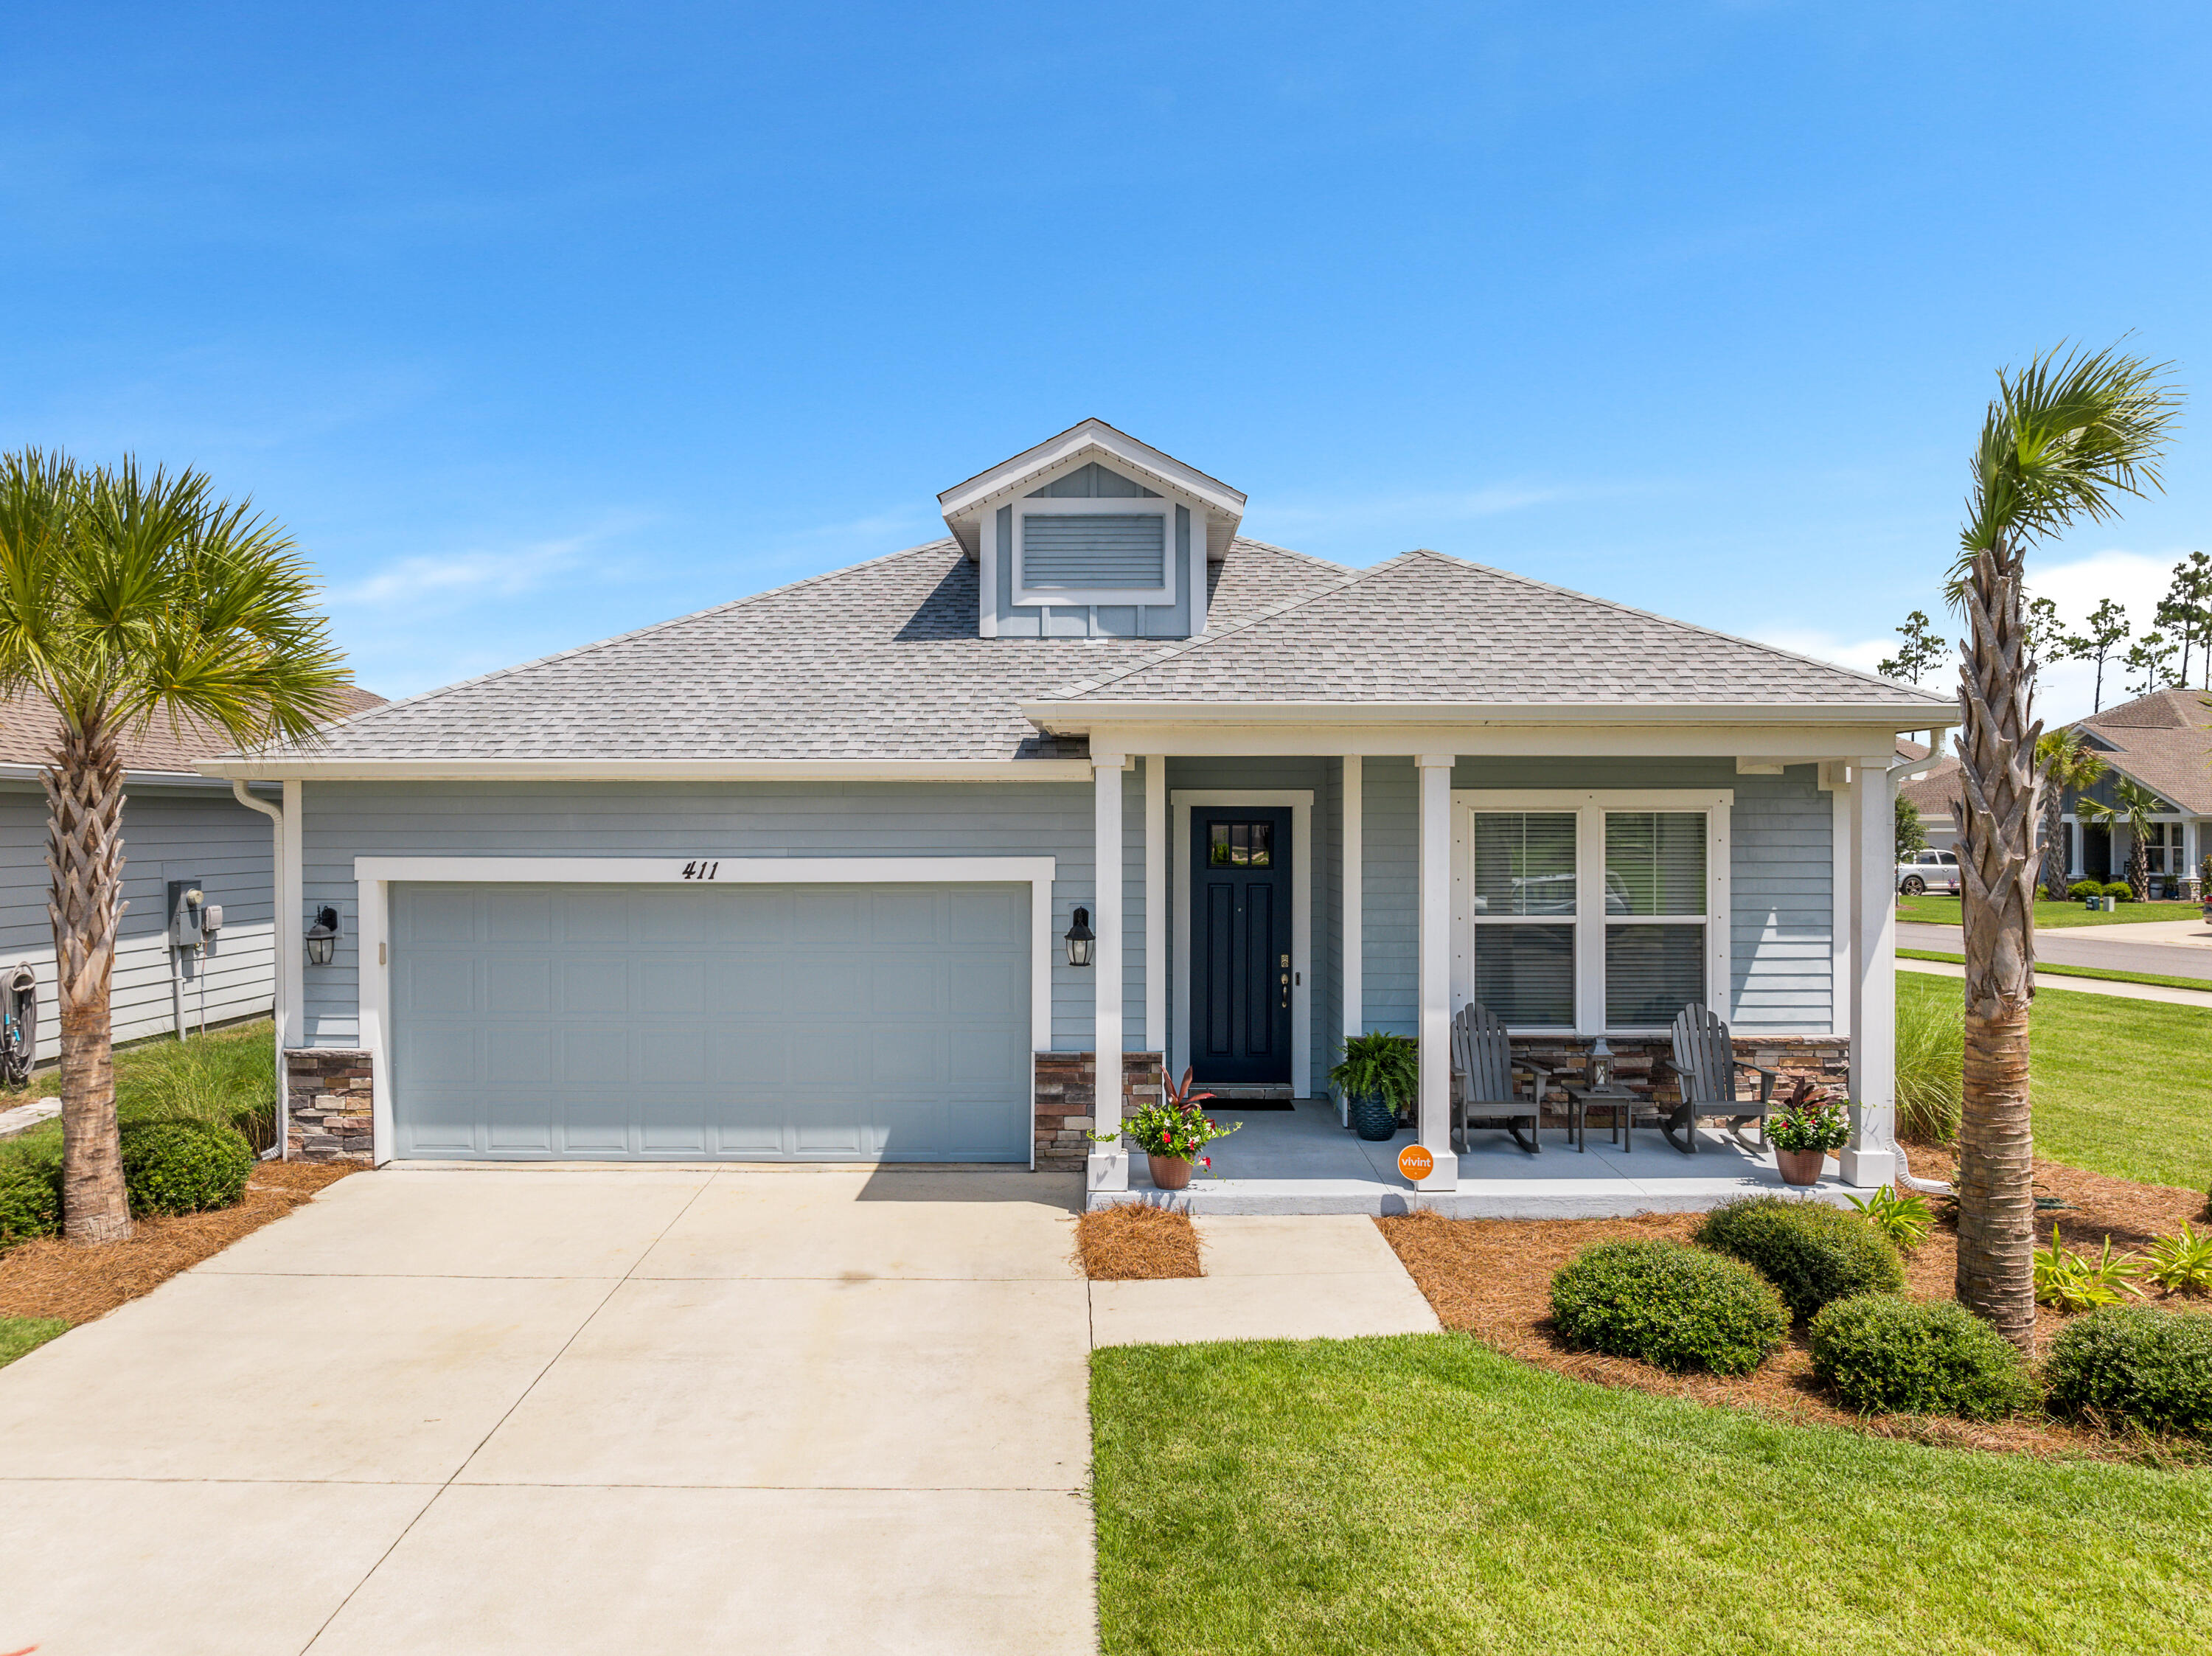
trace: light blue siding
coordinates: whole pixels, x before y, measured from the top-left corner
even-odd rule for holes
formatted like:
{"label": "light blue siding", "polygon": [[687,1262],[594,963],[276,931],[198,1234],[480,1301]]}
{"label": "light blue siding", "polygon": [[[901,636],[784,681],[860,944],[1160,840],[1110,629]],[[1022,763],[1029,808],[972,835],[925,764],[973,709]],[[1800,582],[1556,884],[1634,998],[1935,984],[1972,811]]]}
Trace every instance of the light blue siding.
{"label": "light blue siding", "polygon": [[1156,492],[1093,461],[1040,488],[1030,491],[1028,498],[1160,498]]}
{"label": "light blue siding", "polygon": [[1363,962],[1364,1005],[1363,1028],[1418,1035],[1418,972],[1419,869],[1418,776],[1412,757],[1370,756],[1364,761]]}
{"label": "light blue siding", "polygon": [[[125,901],[112,987],[112,1029],[117,1040],[137,1040],[173,1029],[173,963],[167,933],[167,882],[174,877],[202,880],[209,900],[223,907],[225,924],[211,954],[184,961],[187,1019],[197,1028],[204,1008],[210,1025],[268,1013],[273,1002],[272,899],[273,842],[270,819],[240,805],[224,788],[143,787],[128,789],[122,824]],[[28,962],[37,975],[40,1016],[39,1062],[58,1057],[58,1021],[46,864],[46,806],[43,789],[33,783],[0,783],[0,967]]]}

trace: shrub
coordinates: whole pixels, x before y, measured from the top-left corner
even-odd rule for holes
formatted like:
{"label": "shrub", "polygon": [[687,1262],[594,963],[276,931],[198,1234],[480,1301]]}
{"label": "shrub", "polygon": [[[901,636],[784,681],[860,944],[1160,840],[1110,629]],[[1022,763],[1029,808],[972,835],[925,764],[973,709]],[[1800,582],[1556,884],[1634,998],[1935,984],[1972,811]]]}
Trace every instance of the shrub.
{"label": "shrub", "polygon": [[2062,1330],[2051,1346],[2045,1372],[2052,1406],[2064,1413],[2096,1417],[2112,1424],[2129,1421],[2151,1429],[2212,1437],[2212,1316],[2139,1306],[2101,1307]]}
{"label": "shrub", "polygon": [[1903,1253],[1913,1253],[1924,1240],[1933,1224],[1934,1214],[1924,1196],[1914,1192],[1900,1195],[1893,1186],[1884,1186],[1869,1198],[1847,1197],[1853,1209]]}
{"label": "shrub", "polygon": [[2124,902],[2134,901],[2133,889],[2124,882],[2112,882],[2102,886],[2101,894]]}
{"label": "shrub", "polygon": [[1959,995],[1899,995],[1896,1010],[1895,1127],[1909,1141],[1946,1144],[1954,1139],[1961,1111],[1964,1038],[1962,1003]]}
{"label": "shrub", "polygon": [[2212,1295],[2212,1234],[2198,1234],[2185,1222],[2177,1234],[2156,1238],[2148,1248],[2145,1271],[2147,1275],[2168,1294]]}
{"label": "shrub", "polygon": [[2142,1274],[2142,1264],[2132,1252],[2114,1256],[2109,1234],[2105,1238],[2101,1255],[2096,1259],[2063,1247],[2057,1225],[2053,1222],[2051,1247],[2034,1249],[2033,1271],[2037,1301],[2066,1311],[2081,1311],[2121,1302],[2124,1296],[2143,1297],[2131,1279]]}
{"label": "shrub", "polygon": [[1744,1265],[1674,1242],[1632,1240],[1600,1243],[1585,1249],[1553,1277],[1551,1296],[1555,1321],[1571,1346],[1640,1359],[1670,1371],[1705,1369],[1724,1374],[1749,1374],[1780,1347],[1788,1325],[1786,1310],[1771,1285]]}
{"label": "shrub", "polygon": [[2103,883],[2093,879],[2083,879],[2074,883],[2067,888],[2067,895],[2070,899],[2080,901],[2088,898],[2103,895],[2105,889]]}
{"label": "shrub", "polygon": [[1990,1326],[1954,1301],[1917,1302],[1893,1295],[1867,1295],[1832,1302],[1812,1320],[1808,1331],[1814,1374],[1848,1406],[1863,1413],[1954,1414],[1973,1419],[1994,1419],[2036,1409],[2040,1391],[2020,1354]]}
{"label": "shrub", "polygon": [[16,1153],[0,1157],[0,1248],[56,1232],[61,1222],[61,1169],[58,1156]]}
{"label": "shrub", "polygon": [[231,1206],[240,1201],[255,1159],[245,1138],[228,1126],[185,1119],[131,1123],[122,1130],[122,1164],[130,1209],[134,1215],[174,1215]]}
{"label": "shrub", "polygon": [[1693,1234],[1697,1242],[1744,1261],[1772,1282],[1796,1317],[1810,1318],[1830,1302],[1863,1294],[1899,1292],[1905,1285],[1902,1264],[1895,1247],[1864,1218],[1820,1202],[1757,1195],[1734,1200],[1711,1210]]}

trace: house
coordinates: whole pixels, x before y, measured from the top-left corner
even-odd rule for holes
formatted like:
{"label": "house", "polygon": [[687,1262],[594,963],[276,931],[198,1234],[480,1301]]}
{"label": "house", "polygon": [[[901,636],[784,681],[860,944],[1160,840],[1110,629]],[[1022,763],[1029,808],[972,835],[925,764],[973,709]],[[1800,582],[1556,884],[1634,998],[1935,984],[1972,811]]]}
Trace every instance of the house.
{"label": "house", "polygon": [[[240,802],[229,783],[204,775],[194,767],[233,745],[217,731],[187,720],[175,728],[159,718],[122,743],[126,800],[122,816],[125,901],[112,982],[112,1032],[118,1041],[268,1014],[274,989],[270,828],[267,816]],[[53,942],[48,914],[47,802],[40,779],[55,718],[48,703],[27,693],[0,702],[0,978],[27,964],[35,974],[39,1011],[34,1058],[42,1063],[59,1057]],[[196,889],[222,911],[223,925],[204,948],[179,949],[172,944],[171,889]],[[343,699],[349,713],[381,705],[384,698],[349,688]]]}
{"label": "house", "polygon": [[[2154,889],[2176,895],[2197,895],[2195,883],[2202,860],[2212,849],[2212,697],[2202,691],[2167,688],[2075,722],[2086,746],[2101,755],[2106,773],[2087,791],[2094,802],[2111,805],[2115,781],[2125,778],[2159,796],[2162,808],[2153,820],[2146,852]],[[2130,830],[2079,811],[2077,792],[2069,789],[2062,804],[2069,878],[2125,879],[2130,846]]]}
{"label": "house", "polygon": [[[1438,1154],[1425,1192],[1454,1189],[1445,1056],[1453,1009],[1476,998],[1505,1017],[1525,1049],[1575,1063],[1602,1032],[1632,1071],[1686,1002],[1722,1009],[1747,1052],[1849,1081],[1861,1107],[1845,1174],[1860,1185],[1890,1176],[1892,764],[1898,732],[1943,725],[1950,704],[1908,688],[1424,549],[1350,569],[1242,537],[1243,494],[1095,419],[958,482],[939,497],[945,538],[357,715],[315,751],[272,750],[204,763],[210,775],[283,786],[279,1024],[289,1052],[288,1154],[436,1160],[915,1160],[1085,1168],[1098,1192],[1128,1180],[1126,1160],[1085,1138],[1155,1089],[1162,1064],[1251,1106],[1318,1095],[1341,1036],[1377,1028],[1420,1037],[1419,1139]],[[327,961],[304,959],[302,934],[325,919]]]}
{"label": "house", "polygon": [[1897,796],[1916,808],[1929,847],[1938,851],[1955,849],[1960,836],[1956,812],[1961,786],[1959,779],[1960,762],[1955,755],[1933,753],[1927,745],[1900,738],[1897,745],[1898,759],[1917,762],[1900,766]]}

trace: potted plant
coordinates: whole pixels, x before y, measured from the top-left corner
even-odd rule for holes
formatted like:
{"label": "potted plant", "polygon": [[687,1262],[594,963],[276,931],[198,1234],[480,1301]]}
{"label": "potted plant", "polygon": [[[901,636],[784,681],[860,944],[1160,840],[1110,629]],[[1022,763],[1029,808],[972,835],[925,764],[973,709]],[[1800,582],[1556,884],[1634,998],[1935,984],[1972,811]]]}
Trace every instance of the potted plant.
{"label": "potted plant", "polygon": [[1401,1114],[1412,1109],[1418,1090],[1418,1043],[1412,1038],[1383,1032],[1371,1032],[1345,1040],[1343,1058],[1328,1073],[1328,1081],[1340,1090],[1346,1100],[1350,1123],[1361,1139],[1372,1142],[1386,1141],[1395,1136]]}
{"label": "potted plant", "polygon": [[1775,1151],[1778,1168],[1786,1185],[1807,1188],[1818,1183],[1828,1153],[1845,1146],[1850,1137],[1847,1111],[1842,1103],[1818,1095],[1791,1099],[1767,1119],[1765,1136]]}
{"label": "potted plant", "polygon": [[1124,1119],[1121,1131],[1147,1155],[1152,1181],[1158,1189],[1173,1191],[1188,1188],[1195,1165],[1204,1165],[1211,1171],[1211,1158],[1200,1154],[1206,1146],[1240,1129],[1241,1121],[1224,1127],[1197,1107],[1201,1101],[1212,1099],[1212,1094],[1192,1092],[1192,1071],[1187,1068],[1180,1085],[1167,1082],[1161,1102],[1146,1106]]}

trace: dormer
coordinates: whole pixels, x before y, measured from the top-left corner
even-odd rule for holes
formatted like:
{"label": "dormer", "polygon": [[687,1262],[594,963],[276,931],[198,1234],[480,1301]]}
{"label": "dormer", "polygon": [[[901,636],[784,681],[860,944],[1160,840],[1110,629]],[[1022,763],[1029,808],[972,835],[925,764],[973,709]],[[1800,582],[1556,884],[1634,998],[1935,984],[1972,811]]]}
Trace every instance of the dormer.
{"label": "dormer", "polygon": [[1243,494],[1093,418],[939,494],[945,521],[979,572],[979,635],[1182,639],[1205,632],[1208,585],[1206,565],[1224,558],[1246,503]]}

